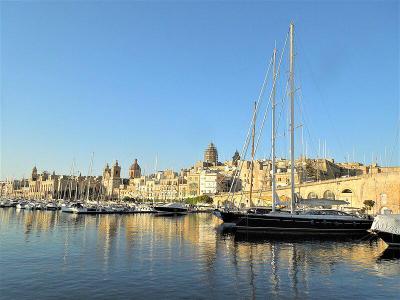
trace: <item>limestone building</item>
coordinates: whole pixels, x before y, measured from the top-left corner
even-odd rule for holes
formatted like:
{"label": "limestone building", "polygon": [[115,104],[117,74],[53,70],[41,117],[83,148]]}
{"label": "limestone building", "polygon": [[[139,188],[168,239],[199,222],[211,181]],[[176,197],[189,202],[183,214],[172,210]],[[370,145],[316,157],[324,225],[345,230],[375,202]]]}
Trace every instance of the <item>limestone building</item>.
{"label": "limestone building", "polygon": [[217,149],[213,143],[211,142],[208,146],[204,153],[204,162],[211,164],[211,165],[216,166],[218,163],[218,153]]}
{"label": "limestone building", "polygon": [[114,165],[110,168],[108,164],[106,166],[103,171],[102,184],[104,191],[104,193],[108,199],[115,199],[119,197],[119,189],[121,182],[121,168],[118,163],[118,161],[116,161]]}
{"label": "limestone building", "polygon": [[129,170],[129,175],[130,179],[136,178],[140,178],[141,176],[141,169],[138,163],[137,159],[135,159]]}

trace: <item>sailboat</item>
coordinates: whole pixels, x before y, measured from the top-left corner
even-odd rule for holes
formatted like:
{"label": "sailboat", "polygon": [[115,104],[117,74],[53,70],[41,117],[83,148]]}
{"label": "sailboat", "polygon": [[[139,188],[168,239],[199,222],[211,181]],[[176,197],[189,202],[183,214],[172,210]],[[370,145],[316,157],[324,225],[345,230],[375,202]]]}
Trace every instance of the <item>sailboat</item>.
{"label": "sailboat", "polygon": [[[372,218],[351,215],[339,210],[323,209],[325,210],[313,209],[296,210],[295,176],[294,141],[294,24],[291,22],[289,31],[290,41],[290,66],[289,70],[290,98],[290,145],[291,149],[290,153],[291,169],[291,191],[290,212],[276,211],[277,197],[275,179],[275,132],[274,115],[273,116],[272,143],[272,208],[271,212],[265,214],[255,213],[248,213],[238,219],[235,226],[236,230],[241,231],[259,231],[271,235],[276,234],[280,235],[284,234],[291,235],[337,235],[366,234],[372,223]],[[272,108],[274,114],[274,103]]]}

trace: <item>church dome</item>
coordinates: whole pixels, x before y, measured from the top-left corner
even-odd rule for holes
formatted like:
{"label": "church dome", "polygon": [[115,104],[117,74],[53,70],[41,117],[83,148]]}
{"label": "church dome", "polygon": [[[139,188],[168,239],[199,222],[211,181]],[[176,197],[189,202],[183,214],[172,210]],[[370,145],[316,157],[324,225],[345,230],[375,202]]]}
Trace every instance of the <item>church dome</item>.
{"label": "church dome", "polygon": [[130,170],[140,170],[140,167],[136,158],[130,168]]}
{"label": "church dome", "polygon": [[210,143],[205,151],[204,156],[204,161],[216,165],[218,161],[218,153],[217,149],[213,143]]}
{"label": "church dome", "polygon": [[136,178],[140,178],[141,176],[141,169],[138,163],[138,162],[136,158],[131,166],[130,165],[129,174],[131,179]]}

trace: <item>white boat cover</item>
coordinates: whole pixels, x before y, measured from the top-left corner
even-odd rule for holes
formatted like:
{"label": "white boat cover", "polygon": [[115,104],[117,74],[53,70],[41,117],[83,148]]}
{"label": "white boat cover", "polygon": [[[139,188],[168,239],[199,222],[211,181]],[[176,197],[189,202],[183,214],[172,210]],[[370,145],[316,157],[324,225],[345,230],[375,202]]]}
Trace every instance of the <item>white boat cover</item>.
{"label": "white boat cover", "polygon": [[375,217],[373,223],[371,227],[371,230],[373,230],[390,233],[398,235],[400,235],[400,214],[392,214],[390,215],[379,215]]}

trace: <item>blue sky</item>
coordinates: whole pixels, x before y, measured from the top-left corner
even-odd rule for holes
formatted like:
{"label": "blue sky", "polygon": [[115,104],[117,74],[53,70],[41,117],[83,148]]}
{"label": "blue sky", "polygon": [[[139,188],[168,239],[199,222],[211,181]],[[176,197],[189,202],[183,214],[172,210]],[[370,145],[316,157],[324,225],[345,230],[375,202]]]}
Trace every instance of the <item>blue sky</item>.
{"label": "blue sky", "polygon": [[[272,2],[88,2],[1,2],[1,178],[28,176],[33,165],[39,169],[69,174],[73,158],[79,170],[86,175],[91,154],[94,151],[94,172],[99,174],[105,162],[121,161],[124,176],[135,157],[147,173],[153,170],[156,155],[159,169],[185,167],[202,158],[204,149],[211,140],[216,144],[221,160],[229,159],[235,150],[242,147],[251,116],[252,103],[257,97],[275,41],[280,52],[291,19],[296,25],[296,95],[301,94],[302,111],[307,118],[304,123],[304,139],[310,157],[318,154],[318,140],[327,141],[328,155],[339,161],[354,160],[370,162],[373,154],[384,163],[399,164],[398,132],[399,122],[399,5],[396,1]],[[268,119],[258,157],[263,157],[269,150],[270,128]],[[287,137],[279,137],[278,142],[278,156],[287,156]],[[287,61],[282,66],[282,78],[278,85],[278,96],[283,93],[282,83],[287,73]],[[287,112],[284,108],[282,122],[278,134],[284,135]],[[296,135],[298,154],[301,148],[298,128]]]}

